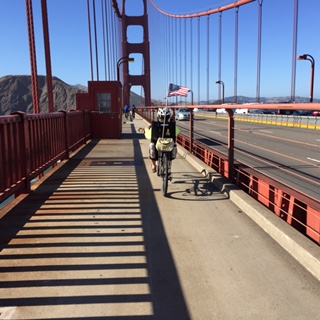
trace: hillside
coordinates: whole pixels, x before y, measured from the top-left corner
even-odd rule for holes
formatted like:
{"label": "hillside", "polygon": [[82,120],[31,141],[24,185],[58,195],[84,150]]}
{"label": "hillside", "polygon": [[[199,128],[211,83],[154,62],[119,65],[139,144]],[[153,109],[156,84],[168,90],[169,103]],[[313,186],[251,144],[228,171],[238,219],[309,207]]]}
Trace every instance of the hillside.
{"label": "hillside", "polygon": [[[0,78],[0,115],[7,115],[13,112],[20,111],[28,113],[33,113],[32,89],[31,76],[22,76],[7,76]],[[54,107],[56,111],[63,110],[68,111],[72,109],[76,109],[76,94],[82,92],[86,92],[86,88],[78,86],[70,86],[58,78],[53,77]],[[46,76],[38,76],[39,94],[41,113],[48,113],[48,101],[46,81]]]}
{"label": "hillside", "polygon": [[[32,89],[31,76],[22,76],[7,76],[0,78],[0,115],[7,115],[17,111],[22,111],[28,113],[33,113]],[[53,77],[54,104],[55,111],[63,110],[68,111],[76,108],[76,94],[86,92],[88,87],[81,85],[70,86],[57,77]],[[38,76],[39,94],[41,113],[48,113],[48,102],[46,82],[46,76]],[[265,104],[274,103],[288,102],[291,97],[277,97],[267,98],[261,97],[260,101]],[[130,92],[130,105],[134,104],[137,106],[144,106],[144,98],[133,92]],[[255,98],[246,97],[242,96],[238,96],[238,103],[251,103],[255,102]],[[309,102],[309,98],[303,97],[296,97],[296,103],[305,103]],[[200,105],[214,105],[219,103],[219,101],[212,101],[201,101]],[[167,101],[168,105],[175,105],[176,102],[179,105],[185,105],[185,101],[180,100],[178,101]],[[226,97],[224,102],[231,103],[234,101],[234,97]],[[159,105],[159,100],[151,100],[151,105]],[[320,103],[320,99],[314,99],[314,102]],[[160,102],[163,106],[166,102]]]}

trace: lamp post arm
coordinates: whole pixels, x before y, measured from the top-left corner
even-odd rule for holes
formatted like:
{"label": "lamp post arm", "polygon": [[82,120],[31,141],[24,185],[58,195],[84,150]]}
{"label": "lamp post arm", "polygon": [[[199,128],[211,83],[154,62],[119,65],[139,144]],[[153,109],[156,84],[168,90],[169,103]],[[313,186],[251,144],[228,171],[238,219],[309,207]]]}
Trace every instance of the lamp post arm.
{"label": "lamp post arm", "polygon": [[311,77],[310,94],[310,101],[312,104],[313,100],[314,83],[314,74],[315,64],[315,60],[311,55],[307,54],[304,56],[306,56],[306,60],[310,61],[311,63]]}

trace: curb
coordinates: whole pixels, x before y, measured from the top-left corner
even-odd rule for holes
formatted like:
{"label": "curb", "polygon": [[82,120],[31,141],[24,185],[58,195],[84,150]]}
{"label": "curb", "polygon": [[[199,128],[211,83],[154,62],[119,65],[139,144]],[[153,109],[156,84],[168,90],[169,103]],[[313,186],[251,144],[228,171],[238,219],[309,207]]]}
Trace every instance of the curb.
{"label": "curb", "polygon": [[207,178],[219,190],[227,194],[230,200],[237,206],[260,227],[269,235],[295,259],[319,281],[320,281],[320,251],[318,246],[306,237],[300,233],[265,207],[229,181],[193,155],[178,145],[178,153]]}

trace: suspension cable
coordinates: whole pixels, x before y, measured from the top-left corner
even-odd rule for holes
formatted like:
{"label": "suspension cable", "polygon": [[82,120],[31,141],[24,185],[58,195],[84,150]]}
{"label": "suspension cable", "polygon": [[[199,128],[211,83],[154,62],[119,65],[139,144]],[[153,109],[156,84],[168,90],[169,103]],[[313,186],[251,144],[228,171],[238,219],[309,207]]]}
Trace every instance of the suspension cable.
{"label": "suspension cable", "polygon": [[99,67],[98,50],[97,32],[96,14],[96,11],[95,0],[93,0],[93,10],[94,26],[95,44],[96,62],[96,74],[98,82],[99,80]]}
{"label": "suspension cable", "polygon": [[198,56],[198,104],[200,104],[200,43],[201,45],[200,38],[200,17],[198,17],[198,48],[197,52]]}
{"label": "suspension cable", "polygon": [[105,13],[104,0],[101,0],[101,4],[102,22],[103,40],[103,48],[104,62],[105,80],[107,80],[107,76],[106,59],[106,35],[105,18]]}
{"label": "suspension cable", "polygon": [[244,5],[248,4],[255,1],[256,0],[239,0],[234,2],[234,3],[218,8],[214,9],[204,12],[192,14],[183,15],[179,15],[171,14],[160,9],[154,2],[154,0],[150,0],[151,4],[161,13],[167,16],[174,18],[196,18],[208,15],[219,13],[225,11]]}
{"label": "suspension cable", "polygon": [[207,101],[209,101],[209,86],[210,64],[210,15],[208,15],[207,18]]}
{"label": "suspension cable", "polygon": [[90,59],[91,73],[91,78],[92,82],[94,80],[93,69],[93,64],[92,49],[92,45],[91,28],[90,9],[90,5],[89,0],[87,0],[87,4],[88,20],[89,39]]}
{"label": "suspension cable", "polygon": [[261,44],[262,24],[262,6],[263,0],[259,0],[258,3],[258,41],[257,60],[257,77],[256,96],[256,102],[259,103],[260,101],[260,93],[261,65]]}
{"label": "suspension cable", "polygon": [[238,34],[239,16],[239,8],[236,8],[235,11],[235,42],[234,61],[234,103],[237,103],[237,90],[238,66]]}

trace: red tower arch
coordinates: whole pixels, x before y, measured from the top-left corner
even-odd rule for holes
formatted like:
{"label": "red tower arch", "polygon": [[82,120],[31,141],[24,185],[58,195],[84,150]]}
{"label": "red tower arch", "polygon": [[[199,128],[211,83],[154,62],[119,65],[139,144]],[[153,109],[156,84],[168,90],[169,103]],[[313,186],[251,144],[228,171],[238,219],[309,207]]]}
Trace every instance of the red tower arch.
{"label": "red tower arch", "polygon": [[[142,0],[144,8],[142,16],[127,16],[125,11],[125,7],[126,0],[123,0],[122,17],[122,51],[123,57],[129,57],[130,54],[138,53],[142,55],[143,59],[143,74],[139,75],[129,75],[129,68],[127,63],[123,64],[123,77],[124,81],[123,92],[123,101],[124,105],[130,103],[129,98],[130,87],[133,85],[142,86],[144,90],[145,98],[145,106],[151,106],[150,79],[150,59],[149,38],[148,25],[147,4],[147,0]],[[141,26],[143,29],[143,43],[128,43],[127,38],[128,40],[127,33],[128,26]]]}

